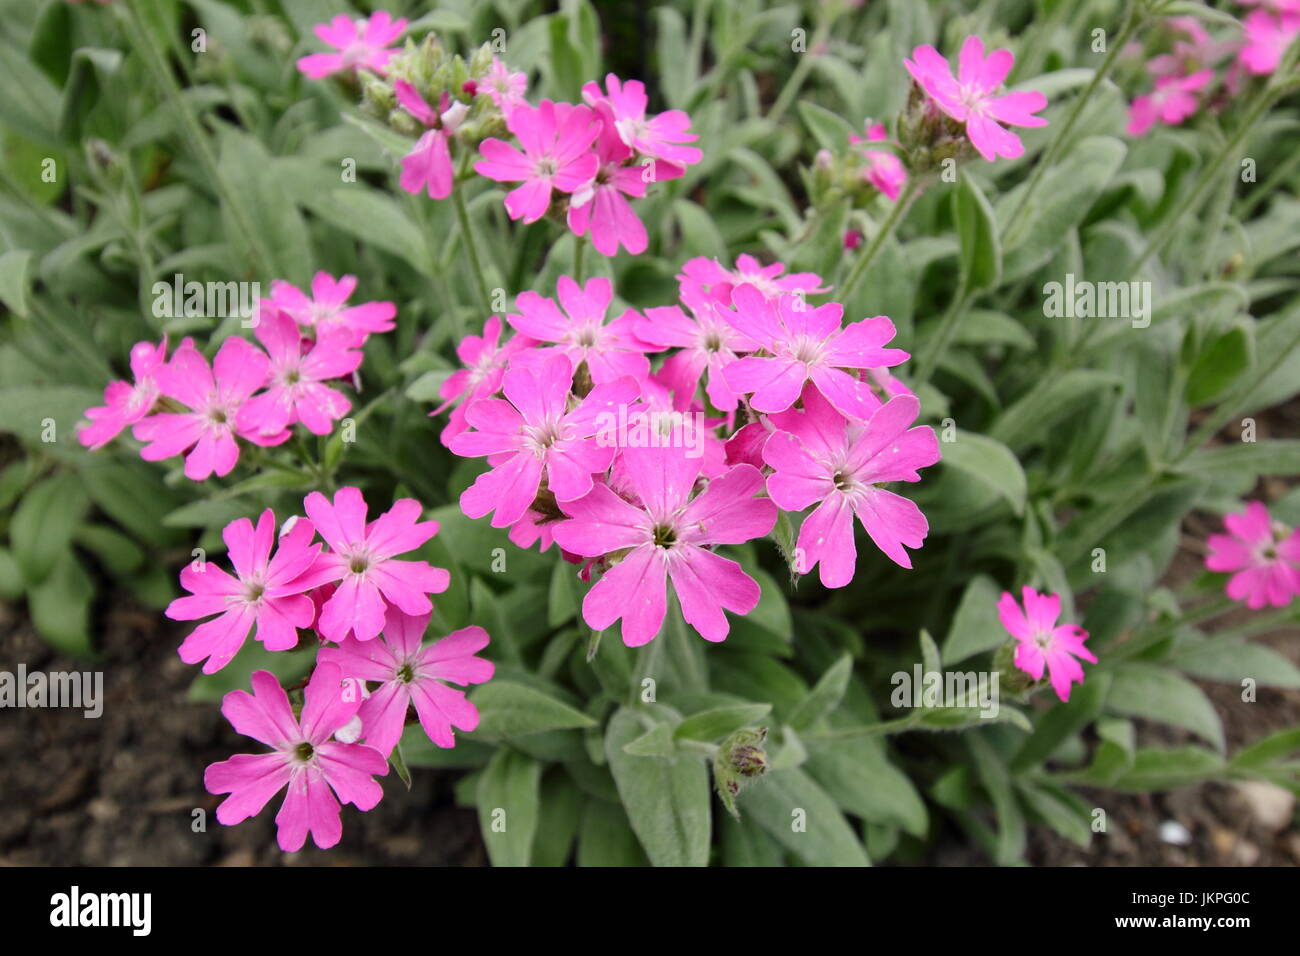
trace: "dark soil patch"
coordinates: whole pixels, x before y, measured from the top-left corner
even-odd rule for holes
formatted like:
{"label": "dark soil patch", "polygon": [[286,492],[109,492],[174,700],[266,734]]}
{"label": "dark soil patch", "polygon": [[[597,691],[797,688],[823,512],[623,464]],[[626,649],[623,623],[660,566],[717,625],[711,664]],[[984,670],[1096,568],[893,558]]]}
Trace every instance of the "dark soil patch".
{"label": "dark soil patch", "polygon": [[[394,773],[384,779],[385,799],[370,813],[344,807],[342,843],[326,852],[309,843],[299,854],[283,854],[276,845],[273,818],[281,800],[276,797],[258,817],[232,828],[217,824],[214,812],[220,798],[207,793],[201,784],[205,766],[239,752],[258,752],[260,745],[234,732],[213,703],[188,702],[185,693],[198,670],[182,664],[175,652],[183,632],[158,614],[121,601],[105,610],[99,642],[103,658],[92,665],[54,654],[35,634],[25,616],[0,604],[0,669],[12,672],[20,661],[31,671],[102,670],[104,676],[103,715],[89,720],[79,711],[55,709],[7,710],[0,714],[0,793],[5,798],[0,820],[0,865],[480,865],[486,862],[475,813],[453,805],[451,774],[416,770],[410,793]],[[191,831],[194,809],[206,811],[206,832]]]}

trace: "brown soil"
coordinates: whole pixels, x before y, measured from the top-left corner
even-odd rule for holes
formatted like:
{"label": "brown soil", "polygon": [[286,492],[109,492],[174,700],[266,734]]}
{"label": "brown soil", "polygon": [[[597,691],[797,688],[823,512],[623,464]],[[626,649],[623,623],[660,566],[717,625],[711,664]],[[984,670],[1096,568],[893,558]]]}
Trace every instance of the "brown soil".
{"label": "brown soil", "polygon": [[[385,799],[367,814],[345,806],[342,844],[329,851],[318,850],[310,843],[301,853],[283,854],[276,845],[273,818],[278,798],[258,817],[231,828],[216,823],[214,812],[219,799],[203,790],[204,767],[238,752],[257,752],[258,745],[235,733],[212,702],[187,702],[185,692],[198,671],[181,663],[175,649],[183,633],[159,615],[124,602],[105,610],[101,634],[102,660],[90,665],[51,653],[35,634],[25,616],[0,604],[0,669],[12,671],[20,660],[31,671],[103,670],[105,707],[99,719],[86,719],[80,711],[53,709],[6,710],[0,718],[0,789],[5,809],[0,815],[0,865],[482,865],[485,861],[475,813],[453,806],[450,774],[416,770],[410,793],[394,773],[384,780]],[[207,832],[191,832],[194,809],[206,810]]]}

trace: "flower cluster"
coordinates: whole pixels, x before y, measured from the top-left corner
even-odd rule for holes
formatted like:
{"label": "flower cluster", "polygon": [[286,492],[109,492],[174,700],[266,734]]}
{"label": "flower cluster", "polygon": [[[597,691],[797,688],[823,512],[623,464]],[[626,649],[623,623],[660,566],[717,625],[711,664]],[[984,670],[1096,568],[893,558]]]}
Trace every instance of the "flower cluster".
{"label": "flower cluster", "polygon": [[506,320],[517,334],[503,344],[501,323],[494,318],[459,348],[468,368],[447,381],[442,394],[454,411],[442,439],[456,455],[486,458],[489,468],[461,495],[461,507],[472,518],[488,517],[522,546],[557,544],[567,559],[582,566],[582,578],[595,581],[582,604],[587,625],[601,631],[621,619],[623,641],[634,646],[653,640],[663,624],[670,581],[686,621],[708,640],[721,641],[730,629],[724,610],[746,615],[760,600],[759,585],[716,548],[768,536],[782,511],[803,524],[787,549],[792,570],[803,575],[818,566],[823,584],[841,588],[854,577],[854,518],[881,551],[902,567],[912,566],[907,549],[921,547],[929,526],[915,503],[881,486],[919,480],[918,470],[939,461],[939,446],[932,429],[914,426],[920,402],[887,370],[908,360],[908,353],[888,346],[896,330],[882,315],[844,325],[842,305],[808,305],[804,294],[826,291],[816,274],[785,275],[781,263],[765,266],[745,255],[732,269],[708,258],[688,261],[679,277],[679,304],[609,314],[614,292],[608,280],[559,278],[556,299],[524,291]]}
{"label": "flower cluster", "polygon": [[465,686],[490,680],[494,665],[476,655],[489,641],[481,627],[467,627],[427,646],[422,643],[433,608],[429,597],[449,587],[448,571],[404,556],[419,548],[438,531],[437,521],[419,521],[422,508],[414,499],[400,499],[386,512],[367,524],[367,505],[358,488],[344,487],[331,500],[314,491],[304,499],[305,517],[294,516],[278,532],[275,514],[268,508],[254,524],[244,517],[228,524],[223,533],[233,574],[203,560],[185,567],[179,581],[188,594],[172,602],[165,614],[176,621],[205,620],[180,644],[180,658],[210,674],[225,668],[251,635],[271,652],[298,648],[302,630],[312,630],[323,645],[307,687],[301,717],[295,717],[284,690],[273,674],[262,670],[252,676],[253,695],[239,690],[226,695],[222,711],[237,730],[274,748],[272,754],[238,755],[209,767],[204,782],[211,793],[230,794],[217,810],[218,821],[231,825],[258,813],[270,798],[287,786],[288,792],[277,820],[281,849],[299,850],[309,830],[322,849],[339,842],[339,801],[368,811],[383,795],[373,776],[385,774],[412,705],[428,738],[442,748],[454,747],[454,728],[470,731],[478,725],[478,711],[453,684]]}
{"label": "flower cluster", "polygon": [[1256,7],[1245,19],[1241,30],[1212,36],[1196,18],[1185,16],[1169,17],[1165,22],[1164,50],[1146,61],[1145,70],[1153,79],[1153,89],[1135,98],[1130,106],[1127,132],[1133,136],[1143,136],[1158,123],[1173,126],[1180,125],[1207,105],[1219,108],[1240,91],[1245,76],[1264,76],[1275,72],[1288,45],[1300,34],[1300,0],[1252,0],[1242,5]]}
{"label": "flower cluster", "polygon": [[[401,52],[385,48],[404,30],[406,22],[380,13],[355,24],[343,17],[316,28],[321,39],[343,52],[304,57],[298,68],[315,79],[338,72],[362,74],[363,105],[401,132],[419,137],[402,161],[400,184],[406,191],[439,200],[450,196],[457,180],[457,153],[467,160],[478,150],[472,171],[493,181],[518,184],[505,197],[509,217],[529,224],[549,215],[579,236],[588,236],[601,254],[614,257],[620,247],[635,255],[647,249],[647,232],[627,199],[644,197],[649,183],[678,178],[702,159],[687,114],[679,109],[650,114],[644,83],[608,74],[603,88],[593,81],[583,87],[581,104],[543,100],[534,106],[526,101],[527,75],[509,68],[486,44],[469,61],[446,54],[433,33]],[[515,142],[500,138],[508,132]]]}
{"label": "flower cluster", "polygon": [[258,446],[276,446],[288,440],[296,423],[318,435],[328,434],[334,423],[351,411],[351,401],[333,385],[353,377],[362,360],[362,348],[369,335],[393,329],[396,309],[391,301],[346,305],[357,284],[352,275],[337,280],[322,271],[314,277],[310,296],[286,282],[275,280],[270,298],[261,300],[250,323],[260,347],[237,335],[223,341],[211,364],[189,337],[167,358],[167,338],[160,343],[140,342],[132,348],[130,361],[134,382],[114,381],[105,388],[103,406],[89,408],[78,434],[83,446],[101,448],[130,426],[146,461],[159,461],[185,454],[184,474],[195,482],[231,473],[240,457],[240,440]]}

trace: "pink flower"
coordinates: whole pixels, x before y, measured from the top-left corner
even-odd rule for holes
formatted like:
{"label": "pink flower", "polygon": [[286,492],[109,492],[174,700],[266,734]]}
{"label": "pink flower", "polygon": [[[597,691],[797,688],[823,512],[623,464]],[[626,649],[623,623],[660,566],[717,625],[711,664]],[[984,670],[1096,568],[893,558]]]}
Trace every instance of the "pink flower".
{"label": "pink flower", "polygon": [[[567,218],[570,229],[578,236],[584,236],[590,229],[593,246],[603,255],[615,256],[621,244],[632,255],[646,251],[647,243],[646,231],[625,196],[644,197],[646,190],[647,168],[636,164],[629,165],[633,153],[619,138],[612,126],[604,123],[595,145],[599,166],[591,181],[573,190]],[[658,164],[667,168],[671,175],[679,171],[667,164]]]}
{"label": "pink flower", "polygon": [[623,143],[643,156],[661,159],[680,166],[698,164],[702,158],[701,149],[681,144],[695,141],[699,136],[689,132],[690,118],[683,110],[669,110],[648,118],[646,112],[648,101],[643,82],[633,80],[622,82],[611,72],[606,78],[606,93],[593,81],[583,87],[583,100],[600,111],[614,127]]}
{"label": "pink flower", "polygon": [[1247,16],[1243,24],[1244,44],[1239,55],[1239,61],[1248,72],[1257,75],[1271,74],[1276,70],[1285,51],[1300,32],[1300,10],[1279,11],[1279,15],[1275,17],[1265,9],[1258,9]]}
{"label": "pink flower", "polygon": [[167,341],[166,337],[156,346],[147,341],[138,343],[131,349],[130,362],[135,384],[122,381],[111,382],[104,390],[104,405],[87,409],[85,415],[89,422],[78,427],[78,438],[82,445],[93,450],[104,446],[129,426],[141,420],[152,411],[159,392],[155,376],[165,361]]}
{"label": "pink flower", "polygon": [[305,329],[318,336],[335,327],[347,329],[351,334],[354,346],[362,345],[370,334],[389,332],[395,327],[396,306],[391,302],[369,302],[351,306],[345,306],[358,284],[355,276],[345,275],[337,280],[321,270],[313,278],[310,298],[296,287],[282,280],[272,282],[271,305],[284,311]]}
{"label": "pink flower", "polygon": [[314,31],[320,40],[341,52],[335,53],[318,53],[305,56],[297,61],[298,70],[313,79],[321,79],[332,74],[362,68],[369,69],[382,75],[391,56],[398,51],[388,48],[405,30],[409,20],[402,18],[395,20],[386,11],[377,11],[367,20],[353,20],[341,13],[328,23],[315,26]]}
{"label": "pink flower", "polygon": [[312,565],[322,547],[312,543],[315,532],[310,522],[298,518],[280,538],[273,558],[270,554],[276,538],[275,516],[271,509],[264,510],[255,528],[247,518],[235,519],[222,530],[235,578],[210,562],[194,562],[181,571],[180,583],[191,595],[173,600],[164,613],[173,620],[188,621],[218,615],[215,619],[198,626],[179,647],[180,658],[189,665],[205,661],[202,671],[209,674],[219,671],[240,651],[251,629],[255,627],[254,638],[271,651],[290,650],[298,644],[298,629],[312,626],[315,609],[298,578]]}
{"label": "pink flower", "polygon": [[536,365],[557,354],[567,355],[573,369],[585,362],[595,384],[604,384],[628,375],[640,381],[648,375],[650,363],[643,352],[654,349],[635,336],[639,316],[629,308],[618,318],[606,325],[606,314],[613,297],[611,282],[603,277],[592,277],[582,288],[569,276],[560,276],[557,283],[557,294],[562,311],[555,301],[532,291],[521,292],[516,299],[517,313],[507,315],[506,320],[520,333],[538,341],[558,344],[536,349],[516,357],[515,365]]}
{"label": "pink flower", "polygon": [[906,170],[901,160],[893,152],[863,148],[859,145],[865,142],[879,142],[888,140],[888,135],[882,124],[877,123],[866,127],[865,138],[851,137],[851,142],[859,147],[867,165],[863,171],[863,178],[891,201],[897,201],[907,178]]}
{"label": "pink flower", "polygon": [[424,189],[432,199],[443,199],[450,195],[454,176],[449,147],[450,138],[462,122],[468,110],[467,105],[458,101],[453,104],[447,92],[442,93],[439,111],[435,112],[409,82],[398,78],[394,85],[397,100],[403,108],[429,128],[420,138],[411,152],[402,159],[402,171],[399,182],[404,191],[417,195]]}
{"label": "pink flower", "polygon": [[1069,699],[1072,683],[1083,683],[1084,672],[1076,657],[1096,664],[1097,659],[1084,645],[1089,633],[1076,625],[1056,623],[1060,614],[1060,599],[1058,594],[1041,595],[1032,588],[1023,587],[1024,611],[1009,592],[1003,592],[997,607],[1004,628],[1018,641],[1014,658],[1014,665],[1038,682],[1048,670],[1052,687],[1063,702]]}
{"label": "pink flower", "polygon": [[488,96],[501,112],[507,115],[524,102],[524,95],[527,89],[528,83],[526,74],[522,72],[511,72],[508,66],[497,57],[493,57],[492,66],[484,78],[477,86],[477,92]]}
{"label": "pink flower", "polygon": [[726,269],[717,260],[701,257],[690,260],[684,264],[682,273],[677,276],[683,294],[693,291],[705,293],[725,305],[733,305],[731,295],[734,286],[751,285],[768,297],[775,297],[785,293],[819,294],[829,291],[829,287],[822,285],[823,280],[814,273],[792,273],[782,277],[785,266],[778,262],[765,266],[747,253],[737,257],[735,270]]}
{"label": "pink flower", "polygon": [[729,311],[715,301],[687,292],[682,298],[690,312],[690,318],[679,306],[653,307],[645,309],[645,317],[638,320],[634,328],[637,338],[656,347],[677,349],[664,363],[661,376],[673,391],[687,402],[694,398],[701,379],[707,373],[705,392],[714,408],[724,412],[738,408],[739,397],[727,383],[723,370],[738,358],[737,353],[755,351],[759,346],[742,332],[733,327],[729,319]]}
{"label": "pink flower", "polygon": [[312,588],[325,583],[341,582],[322,607],[315,627],[329,641],[341,642],[351,634],[359,641],[370,641],[382,631],[388,607],[395,606],[411,616],[431,613],[432,605],[427,595],[444,592],[449,584],[449,573],[424,561],[396,560],[395,556],[417,549],[436,534],[439,526],[436,521],[419,522],[423,507],[412,498],[398,499],[388,511],[367,525],[367,504],[356,487],[339,488],[332,502],[319,492],[312,492],[303,500],[306,512],[331,550],[320,554],[301,582]]}
{"label": "pink flower", "polygon": [[1195,113],[1199,105],[1197,93],[1213,81],[1215,74],[1214,69],[1206,69],[1189,76],[1163,76],[1156,80],[1154,90],[1150,93],[1136,97],[1131,105],[1127,133],[1132,136],[1143,136],[1158,121],[1170,125],[1178,125]]}
{"label": "pink flower", "polygon": [[328,850],[341,839],[340,801],[364,811],[374,808],[384,793],[373,777],[387,774],[388,765],[381,752],[370,746],[342,743],[330,737],[353,719],[362,702],[354,681],[344,681],[338,663],[319,663],[305,690],[305,702],[300,719],[295,718],[286,693],[272,674],[264,670],[252,674],[253,695],[237,689],[223,698],[222,712],[236,730],[273,748],[269,754],[240,754],[207,767],[203,784],[211,794],[230,794],[217,808],[216,817],[224,825],[234,825],[259,813],[269,800],[287,786],[288,792],[276,817],[278,844],[284,852],[301,850],[309,831],[317,847]]}
{"label": "pink flower", "polygon": [[523,152],[497,138],[488,138],[479,146],[482,157],[475,165],[476,172],[495,181],[524,183],[507,194],[505,204],[510,217],[532,223],[541,218],[549,207],[553,190],[569,194],[596,176],[600,160],[589,149],[600,132],[595,113],[585,107],[543,100],[536,108],[520,103],[506,118],[507,128],[519,139]]}
{"label": "pink flower", "polygon": [[133,436],[145,444],[140,456],[148,461],[160,461],[188,451],[183,472],[190,480],[203,481],[213,474],[221,476],[231,473],[240,456],[236,436],[257,445],[272,446],[289,439],[288,430],[267,435],[238,423],[242,406],[267,381],[270,363],[266,355],[245,339],[231,336],[222,344],[211,367],[187,338],[168,363],[154,372],[160,393],[186,406],[191,411],[180,413],[165,412],[152,415],[134,425]]}
{"label": "pink flower", "polygon": [[1232,600],[1245,602],[1249,609],[1260,609],[1266,604],[1276,607],[1287,606],[1296,593],[1300,593],[1300,530],[1293,531],[1280,523],[1271,521],[1267,508],[1257,500],[1248,503],[1243,513],[1226,515],[1224,522],[1228,534],[1213,534],[1206,539],[1209,552],[1204,565],[1212,572],[1233,572],[1226,586],[1226,593]]}
{"label": "pink flower", "polygon": [[863,233],[859,230],[855,229],[849,229],[844,233],[842,241],[843,248],[847,251],[851,251],[860,247],[864,239]]}
{"label": "pink flower", "polygon": [[632,404],[640,392],[636,381],[629,376],[597,387],[571,412],[567,405],[573,381],[573,370],[565,356],[555,355],[535,369],[516,367],[505,372],[503,383],[504,399],[482,399],[467,407],[466,420],[475,429],[454,437],[449,446],[453,453],[466,457],[487,456],[492,467],[463,492],[459,502],[465,514],[476,519],[493,512],[492,527],[506,527],[521,519],[537,497],[542,480],[558,502],[569,501],[584,495],[592,488],[592,475],[607,470],[617,449],[604,433],[597,437],[604,415],[616,415],[617,406]]}
{"label": "pink flower", "polygon": [[466,408],[475,400],[495,394],[500,388],[505,369],[514,355],[533,346],[533,340],[523,335],[516,335],[506,342],[501,344],[502,321],[495,314],[486,320],[482,336],[467,335],[457,347],[458,358],[466,367],[453,373],[440,387],[439,394],[445,401],[429,415],[440,414],[458,400],[463,399],[454,410],[440,437],[441,442],[445,447],[455,436],[469,428],[464,419]]}
{"label": "pink flower", "polygon": [[865,423],[846,420],[811,386],[803,394],[804,411],[791,410],[770,417],[778,429],[761,449],[764,462],[776,470],[768,477],[768,492],[780,509],[800,512],[816,502],[817,507],[802,523],[797,544],[797,571],[803,575],[820,563],[820,581],[829,588],[843,587],[853,579],[856,561],[853,522],[855,514],[872,540],[892,561],[907,569],[913,565],[905,548],[920,548],[928,532],[928,523],[915,503],[879,486],[890,481],[919,481],[918,469],[935,464],[941,458],[938,443],[930,427],[911,427],[921,408],[915,397],[899,396],[882,405]]}
{"label": "pink flower", "polygon": [[268,390],[252,397],[240,410],[238,424],[241,429],[265,435],[275,434],[300,421],[314,434],[323,435],[330,433],[333,421],[340,419],[351,409],[351,402],[341,393],[321,383],[351,375],[361,363],[363,356],[360,350],[352,347],[352,333],[336,328],[330,329],[304,352],[304,343],[294,319],[277,310],[269,315],[263,314],[254,332],[270,356]]}
{"label": "pink flower", "polygon": [[943,113],[965,125],[967,137],[984,159],[994,161],[998,155],[1013,159],[1023,153],[1022,140],[1003,126],[1037,127],[1046,125],[1047,121],[1032,114],[1046,108],[1046,97],[1038,91],[1013,92],[995,96],[1014,64],[1014,55],[1007,49],[996,50],[985,59],[983,41],[972,34],[964,42],[960,53],[958,76],[954,78],[947,60],[930,45],[918,46],[913,52],[913,59],[904,59],[905,67]]}
{"label": "pink flower", "polygon": [[326,647],[319,652],[319,661],[337,663],[348,678],[382,683],[368,694],[359,711],[364,742],[386,756],[391,754],[402,734],[409,706],[413,704],[424,731],[437,746],[449,749],[455,745],[453,727],[472,732],[479,723],[478,711],[462,691],[447,686],[447,682],[463,685],[483,683],[493,677],[494,664],[474,655],[489,643],[488,633],[480,626],[466,627],[426,646],[421,646],[430,615],[410,616],[390,607],[381,640],[362,642],[350,638],[336,648]]}
{"label": "pink flower", "polygon": [[769,534],[778,515],[771,499],[755,497],[763,488],[762,474],[750,465],[739,465],[711,481],[701,494],[691,497],[702,462],[686,455],[682,447],[630,447],[623,450],[626,472],[640,504],[632,504],[603,484],[596,484],[587,496],[561,505],[570,519],[555,525],[554,538],[564,550],[590,557],[624,552],[588,593],[582,605],[587,625],[601,631],[622,618],[622,638],[629,647],[647,643],[659,633],[666,611],[666,580],[671,579],[686,621],[708,641],[724,641],[730,629],[723,609],[746,615],[759,603],[761,588],[738,564],[717,554],[709,547],[722,544],[737,544]]}
{"label": "pink flower", "polygon": [[813,308],[797,296],[784,295],[772,302],[751,286],[740,286],[731,294],[737,310],[728,316],[733,325],[770,354],[741,358],[723,368],[728,387],[740,394],[752,394],[750,405],[754,410],[769,413],[784,411],[797,400],[809,380],[843,416],[866,420],[879,404],[866,384],[844,370],[896,366],[910,358],[906,351],[884,347],[895,335],[894,325],[885,315],[868,318],[841,328],[843,307],[835,302]]}

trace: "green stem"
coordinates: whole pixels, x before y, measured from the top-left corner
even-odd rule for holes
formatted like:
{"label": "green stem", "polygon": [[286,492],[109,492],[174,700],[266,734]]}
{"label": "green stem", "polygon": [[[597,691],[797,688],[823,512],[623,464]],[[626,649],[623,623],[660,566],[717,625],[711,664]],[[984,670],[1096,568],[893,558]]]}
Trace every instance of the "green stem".
{"label": "green stem", "polygon": [[1071,134],[1095,90],[1109,74],[1141,21],[1138,10],[1142,0],[1129,0],[1120,33],[1109,45],[1105,59],[1082,92],[1074,101],[1067,117],[1034,166],[1024,191],[1008,216],[1003,233],[1002,248],[1011,248],[1023,229],[1022,215],[1029,205],[1029,200],[1041,184],[1044,175],[1068,142]]}
{"label": "green stem", "polygon": [[910,177],[902,193],[894,204],[889,214],[853,266],[852,270],[840,290],[840,300],[847,303],[851,297],[853,290],[866,272],[868,267],[883,245],[886,239],[894,232],[908,210],[920,193],[915,177]]}
{"label": "green stem", "polygon": [[491,313],[491,305],[474,234],[463,194],[464,190],[462,186],[457,186],[452,191],[453,203],[455,208],[464,246],[468,257],[478,297],[485,316]]}
{"label": "green stem", "polygon": [[1187,193],[1150,239],[1140,255],[1134,260],[1126,279],[1130,279],[1138,274],[1144,264],[1170,240],[1185,214],[1200,202],[1203,195],[1214,183],[1217,173],[1226,160],[1236,152],[1258,120],[1273,103],[1280,93],[1281,87],[1266,87],[1257,94],[1256,99],[1235,131],[1203,169],[1195,187]]}
{"label": "green stem", "polygon": [[584,261],[584,254],[586,246],[586,242],[583,236],[574,235],[573,239],[574,243],[573,265],[574,279],[581,287],[584,281],[583,269]]}
{"label": "green stem", "polygon": [[966,289],[953,300],[943,318],[939,328],[933,338],[929,339],[918,361],[917,370],[908,385],[915,390],[926,384],[944,355],[959,322],[967,310],[974,296],[974,292]]}
{"label": "green stem", "polygon": [[263,243],[257,229],[248,217],[234,189],[228,181],[209,143],[207,135],[183,98],[181,90],[133,3],[117,4],[126,19],[128,35],[133,46],[141,52],[149,70],[179,119],[189,142],[207,177],[218,191],[223,205],[230,213],[257,261],[273,267],[277,273],[284,273],[276,265],[277,261]]}
{"label": "green stem", "polygon": [[918,725],[921,721],[923,712],[919,709],[909,712],[906,716],[877,723],[810,735],[812,739],[825,740],[858,739],[882,736],[902,732]]}
{"label": "green stem", "polygon": [[1178,619],[1161,623],[1146,631],[1135,636],[1104,655],[1099,669],[1107,669],[1122,661],[1133,658],[1173,635],[1179,628],[1216,617],[1232,608],[1235,602],[1223,595],[1194,607],[1183,613]]}
{"label": "green stem", "polygon": [[824,20],[816,26],[809,49],[802,55],[768,114],[766,119],[775,126],[793,103],[813,66],[814,59],[828,39],[831,26],[831,20]]}

